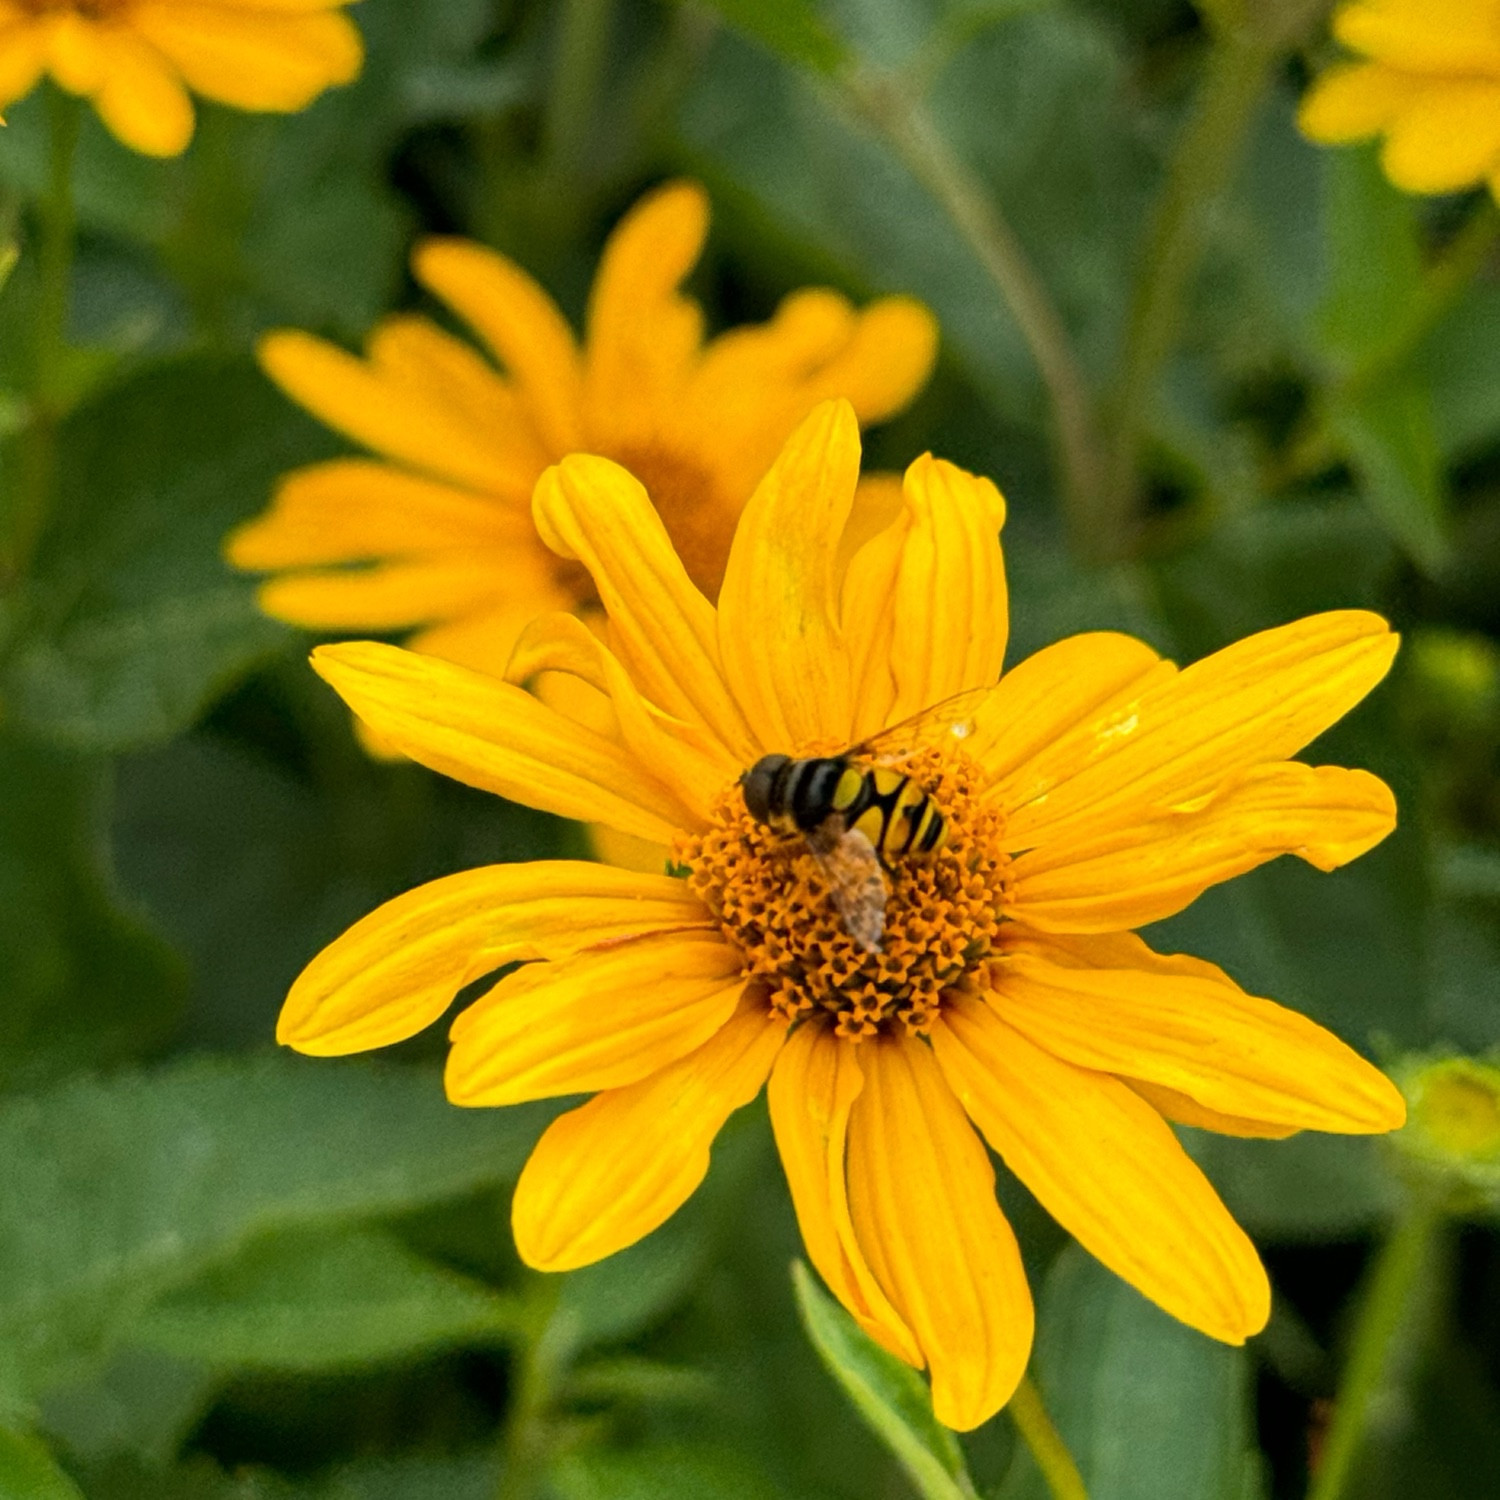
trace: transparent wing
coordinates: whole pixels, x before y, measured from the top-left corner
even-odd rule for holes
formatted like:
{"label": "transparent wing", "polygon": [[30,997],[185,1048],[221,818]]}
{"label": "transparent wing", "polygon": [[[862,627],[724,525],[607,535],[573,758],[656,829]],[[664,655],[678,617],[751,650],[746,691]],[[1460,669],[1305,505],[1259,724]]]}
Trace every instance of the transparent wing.
{"label": "transparent wing", "polygon": [[844,754],[872,760],[898,760],[904,755],[921,748],[961,743],[976,729],[976,714],[993,690],[993,684],[965,691],[947,698],[896,724],[879,731],[847,749]]}
{"label": "transparent wing", "polygon": [[846,830],[842,818],[835,813],[806,838],[806,843],[829,882],[831,898],[851,938],[867,953],[879,953],[884,929],[887,889],[878,854],[870,840],[858,830]]}

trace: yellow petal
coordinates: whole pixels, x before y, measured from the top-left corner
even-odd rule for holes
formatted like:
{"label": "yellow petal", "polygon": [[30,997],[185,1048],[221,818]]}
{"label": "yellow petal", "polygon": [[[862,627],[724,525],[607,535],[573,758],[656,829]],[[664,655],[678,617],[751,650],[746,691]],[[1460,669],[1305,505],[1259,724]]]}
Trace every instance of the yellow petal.
{"label": "yellow petal", "polygon": [[706,913],[681,882],[572,861],[549,861],[493,866],[461,872],[408,891],[363,918],[314,958],[292,985],[278,1022],[277,1041],[311,1055],[339,1055],[387,1045],[411,1036],[439,1017],[462,987],[509,962],[562,958],[587,946],[705,921]]}
{"label": "yellow petal", "polygon": [[665,716],[643,698],[614,654],[573,614],[550,614],[533,621],[520,636],[507,675],[519,683],[541,672],[568,672],[609,696],[621,742],[694,813],[706,820],[725,791],[736,779],[745,764],[729,756],[713,737],[697,727]]}
{"label": "yellow petal", "polygon": [[518,687],[439,660],[378,643],[354,642],[317,648],[311,662],[362,720],[409,758],[463,782],[564,817],[599,822],[642,837],[667,842],[691,822],[690,815],[665,788],[616,745],[555,712]]}
{"label": "yellow petal", "polygon": [[1092,632],[1066,638],[1033,654],[1006,673],[977,714],[975,729],[966,744],[967,752],[982,762],[993,780],[993,796],[1005,806],[1018,806],[1048,790],[1073,772],[1079,761],[1079,742],[1090,739],[1093,726],[1113,722],[1116,708],[1137,698],[1147,685],[1175,675],[1176,669],[1142,641],[1113,632]]}
{"label": "yellow petal", "polygon": [[517,1250],[525,1263],[543,1271],[564,1271],[590,1264],[634,1243],[659,1226],[693,1193],[707,1172],[712,1141],[730,1114],[756,1097],[785,1034],[785,1024],[769,1016],[763,1000],[746,997],[732,1019],[696,1051],[634,1085],[601,1093],[588,1103],[558,1118],[544,1133],[522,1173],[513,1199],[512,1218]]}
{"label": "yellow petal", "polygon": [[855,1046],[834,1036],[826,1026],[808,1021],[792,1034],[779,1056],[767,1091],[771,1120],[806,1251],[826,1283],[866,1333],[905,1362],[921,1367],[923,1358],[910,1332],[876,1281],[856,1240],[849,1209],[845,1167],[849,1113],[864,1083]]}
{"label": "yellow petal", "polygon": [[1348,862],[1380,842],[1395,827],[1396,809],[1389,787],[1368,772],[1285,762],[1244,771],[1217,794],[1182,811],[1154,813],[1106,826],[1105,832],[1049,842],[1016,858],[1004,906],[1006,913],[1048,932],[1107,932],[1137,927],[1179,912],[1206,889],[1283,854],[1294,854],[1326,872]]}
{"label": "yellow petal", "polygon": [[247,110],[300,111],[327,87],[349,82],[358,74],[364,53],[359,33],[347,16],[330,10],[282,11],[251,9],[185,0],[137,0],[130,10],[130,22],[175,64],[191,87],[203,95]]}
{"label": "yellow petal", "polygon": [[1215,1338],[1237,1344],[1263,1327],[1270,1311],[1270,1286],[1254,1247],[1158,1113],[1120,1080],[1070,1065],[1029,1041],[976,997],[956,997],[932,1030],[933,1051],[949,1084],[991,1146],[1048,1210],[1089,1252],[1172,1315]]}
{"label": "yellow petal", "polygon": [[1445,0],[1439,8],[1411,0],[1367,0],[1341,6],[1333,21],[1334,34],[1349,47],[1407,69],[1439,73],[1500,73],[1500,33],[1492,0]]}
{"label": "yellow petal", "polygon": [[290,574],[263,584],[258,591],[259,604],[268,615],[292,624],[318,629],[384,631],[443,619],[489,604],[504,581],[510,560],[503,551],[440,555],[412,562],[393,562],[362,569]]}
{"label": "yellow petal", "polygon": [[937,357],[938,322],[924,305],[909,297],[894,296],[878,299],[857,316],[848,340],[836,356],[811,373],[800,398],[808,403],[839,397],[849,399],[862,423],[880,422],[905,407],[928,378]]}
{"label": "yellow petal", "polygon": [[1162,1085],[1225,1115],[1341,1134],[1381,1132],[1399,1127],[1405,1115],[1401,1094],[1387,1078],[1326,1029],[1274,1002],[1247,994],[1221,971],[1199,960],[1157,955],[1131,934],[1065,939],[1018,932],[1008,939],[1005,959],[995,967],[994,1005],[1001,1016],[1043,1048],[1079,1066]]}
{"label": "yellow petal", "polygon": [[1121,1080],[1166,1119],[1176,1124],[1212,1131],[1216,1133],[1242,1138],[1283,1139],[1297,1133],[1296,1127],[1254,1120],[1209,1109],[1178,1091],[1137,1078],[1127,1078]]}
{"label": "yellow petal", "polygon": [[232,532],[226,542],[226,557],[238,568],[259,571],[373,560],[463,548],[501,545],[513,549],[524,546],[534,533],[525,509],[500,502],[496,498],[413,475],[389,465],[365,459],[338,459],[294,470],[279,481],[270,509]]}
{"label": "yellow petal", "polygon": [[28,94],[39,81],[45,64],[46,46],[46,30],[29,17],[24,16],[17,20],[6,19],[7,23],[0,26],[0,107],[6,106]]}
{"label": "yellow petal", "polygon": [[136,151],[153,156],[175,156],[185,150],[194,129],[194,107],[180,79],[162,54],[122,26],[111,30],[104,74],[92,98],[101,119],[117,138]]}
{"label": "yellow petal", "polygon": [[533,479],[517,467],[513,456],[488,428],[471,422],[460,407],[446,405],[381,371],[325,341],[292,329],[266,335],[258,349],[261,365],[286,394],[330,426],[379,453],[474,489],[520,498]]}
{"label": "yellow petal", "polygon": [[939,1421],[956,1430],[971,1430],[992,1416],[1009,1398],[1027,1366],[1033,1331],[1033,1308],[1017,1245],[994,1197],[994,1168],[927,1047],[915,1038],[873,1038],[860,1045],[859,1062],[866,1082],[850,1114],[848,1169],[850,1207],[858,1240],[878,1281],[916,1339],[930,1369],[934,1410]]}
{"label": "yellow petal", "polygon": [[585,949],[567,958],[528,965],[500,982],[455,1019],[445,1079],[448,1096],[453,1103],[471,1106],[495,1106],[629,1085],[681,1058],[707,1041],[733,1015],[745,986],[738,955],[717,934],[699,929],[653,934]]}
{"label": "yellow petal", "polygon": [[893,595],[892,667],[898,691],[893,715],[898,721],[962,692],[999,681],[1008,631],[1006,584],[998,534],[1006,513],[1003,498],[992,483],[928,455],[916,460],[907,471],[903,488],[911,515]]}
{"label": "yellow petal", "polygon": [[1410,75],[1379,64],[1361,62],[1332,66],[1318,78],[1302,101],[1298,116],[1299,127],[1309,138],[1332,145],[1365,139],[1386,129],[1410,96],[1414,81]]}
{"label": "yellow petal", "polygon": [[864,476],[856,493],[856,503],[840,549],[849,553],[843,579],[840,610],[841,628],[849,658],[853,717],[849,738],[858,741],[895,722],[896,683],[892,665],[895,654],[895,591],[913,518],[906,508],[900,481],[891,476]]}
{"label": "yellow petal", "polygon": [[643,694],[669,715],[707,726],[741,768],[755,758],[756,742],[724,679],[714,608],[692,583],[643,487],[627,471],[603,458],[575,454],[542,476],[532,501],[536,525],[545,542],[562,556],[578,558],[589,571],[609,618],[610,642]]}
{"label": "yellow petal", "polygon": [[46,38],[48,65],[53,77],[62,87],[76,93],[92,94],[101,87],[110,65],[110,54],[117,41],[123,38],[122,46],[129,47],[131,43],[121,28],[87,18],[79,11],[64,9],[51,15],[43,33]]}
{"label": "yellow petal", "polygon": [[817,741],[847,741],[852,723],[849,661],[838,627],[839,592],[836,559],[858,480],[860,449],[857,421],[847,401],[821,404],[800,424],[751,498],[737,528],[719,601],[719,645],[731,689],[764,747],[792,754]]}
{"label": "yellow petal", "polygon": [[702,315],[696,304],[677,289],[699,256],[708,229],[708,197],[696,183],[678,182],[665,185],[640,200],[617,226],[606,245],[593,286],[589,305],[586,374],[588,429],[594,444],[607,447],[649,440],[685,384],[702,339]]}
{"label": "yellow petal", "polygon": [[520,390],[536,430],[550,456],[557,457],[582,446],[582,364],[571,329],[547,293],[521,268],[488,248],[459,238],[424,240],[412,257],[416,279],[451,307],[487,342]]}
{"label": "yellow petal", "polygon": [[1389,125],[1381,158],[1384,171],[1396,185],[1416,193],[1446,193],[1466,188],[1486,178],[1500,163],[1500,78],[1484,79],[1453,78],[1431,83],[1413,91]]}
{"label": "yellow petal", "polygon": [[473,612],[432,626],[409,638],[408,649],[445,660],[502,679],[522,630],[540,615],[551,613],[571,602],[558,587],[548,571],[532,572],[523,565],[524,559],[512,558],[507,579],[507,596]]}
{"label": "yellow petal", "polygon": [[1041,753],[1038,765],[1015,776],[1000,795],[1008,809],[1007,842],[1016,850],[1088,835],[1108,821],[1124,821],[1146,807],[1178,807],[1214,792],[1245,767],[1290,757],[1351,709],[1386,675],[1399,643],[1379,615],[1352,610],[1320,614],[1250,636],[1165,679],[1142,678],[1138,696],[1120,696]]}

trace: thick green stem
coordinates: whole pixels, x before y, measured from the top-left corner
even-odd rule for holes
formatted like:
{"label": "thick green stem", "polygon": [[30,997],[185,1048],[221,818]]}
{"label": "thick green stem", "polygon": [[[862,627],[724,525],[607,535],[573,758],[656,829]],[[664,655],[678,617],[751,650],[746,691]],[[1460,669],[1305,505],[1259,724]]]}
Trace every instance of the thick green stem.
{"label": "thick green stem", "polygon": [[1130,307],[1120,370],[1112,404],[1108,470],[1099,525],[1099,549],[1105,556],[1131,552],[1138,527],[1141,451],[1157,386],[1178,332],[1184,296],[1199,262],[1206,220],[1235,167],[1279,51],[1279,44],[1241,25],[1225,27],[1211,44],[1199,93],[1177,146],[1149,224]]}
{"label": "thick green stem", "polygon": [[854,75],[843,81],[846,101],[885,137],[948,216],[1005,301],[1036,362],[1052,403],[1063,503],[1071,534],[1086,552],[1094,527],[1104,474],[1103,459],[1090,392],[1063,321],[1047,289],[1015,233],[985,189],[946,142],[918,95],[891,78],[870,79]]}
{"label": "thick green stem", "polygon": [[47,94],[50,140],[50,173],[47,193],[38,205],[37,299],[33,335],[30,421],[22,443],[21,470],[6,528],[4,573],[13,580],[26,572],[47,521],[52,502],[56,462],[57,431],[65,405],[66,332],[76,225],[72,186],[73,165],[82,118],[82,101],[54,87]]}
{"label": "thick green stem", "polygon": [[1074,1460],[1046,1410],[1039,1391],[1029,1376],[1024,1376],[1006,1409],[1043,1477],[1052,1500],[1088,1500],[1086,1487]]}
{"label": "thick green stem", "polygon": [[1368,1282],[1319,1464],[1307,1500],[1343,1500],[1365,1434],[1374,1397],[1388,1379],[1397,1334],[1410,1313],[1444,1217],[1433,1195],[1414,1190],[1403,1214],[1379,1252]]}

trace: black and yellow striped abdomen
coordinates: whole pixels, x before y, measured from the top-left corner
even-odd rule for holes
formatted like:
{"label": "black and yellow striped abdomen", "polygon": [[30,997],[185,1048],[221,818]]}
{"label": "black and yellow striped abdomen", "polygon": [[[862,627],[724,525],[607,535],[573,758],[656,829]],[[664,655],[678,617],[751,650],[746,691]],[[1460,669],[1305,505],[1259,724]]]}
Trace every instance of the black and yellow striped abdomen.
{"label": "black and yellow striped abdomen", "polygon": [[799,759],[776,755],[764,757],[742,778],[747,807],[753,817],[782,832],[811,833],[821,828],[832,814],[839,814],[845,829],[863,833],[883,859],[938,849],[946,842],[947,823],[927,792],[910,777],[889,766],[864,766],[847,756]]}

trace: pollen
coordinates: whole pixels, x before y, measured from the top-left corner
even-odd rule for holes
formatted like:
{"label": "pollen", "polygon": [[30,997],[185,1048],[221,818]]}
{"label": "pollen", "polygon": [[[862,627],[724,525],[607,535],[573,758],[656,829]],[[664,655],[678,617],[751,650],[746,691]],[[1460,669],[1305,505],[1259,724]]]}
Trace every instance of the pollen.
{"label": "pollen", "polygon": [[675,858],[689,869],[688,884],[715,915],[725,935],[743,953],[746,976],[763,985],[772,1011],[790,1021],[822,1011],[835,1017],[837,1034],[854,1041],[899,1028],[912,1035],[925,1033],[939,1012],[945,992],[966,989],[998,944],[1008,860],[1001,846],[1003,818],[981,795],[983,781],[977,767],[958,753],[922,750],[899,766],[929,793],[947,822],[947,842],[929,854],[892,856],[886,865],[887,906],[881,952],[868,954],[851,937],[833,903],[823,868],[800,836],[777,833],[750,817],[738,785],[726,792],[712,814],[710,830],[681,840]]}

